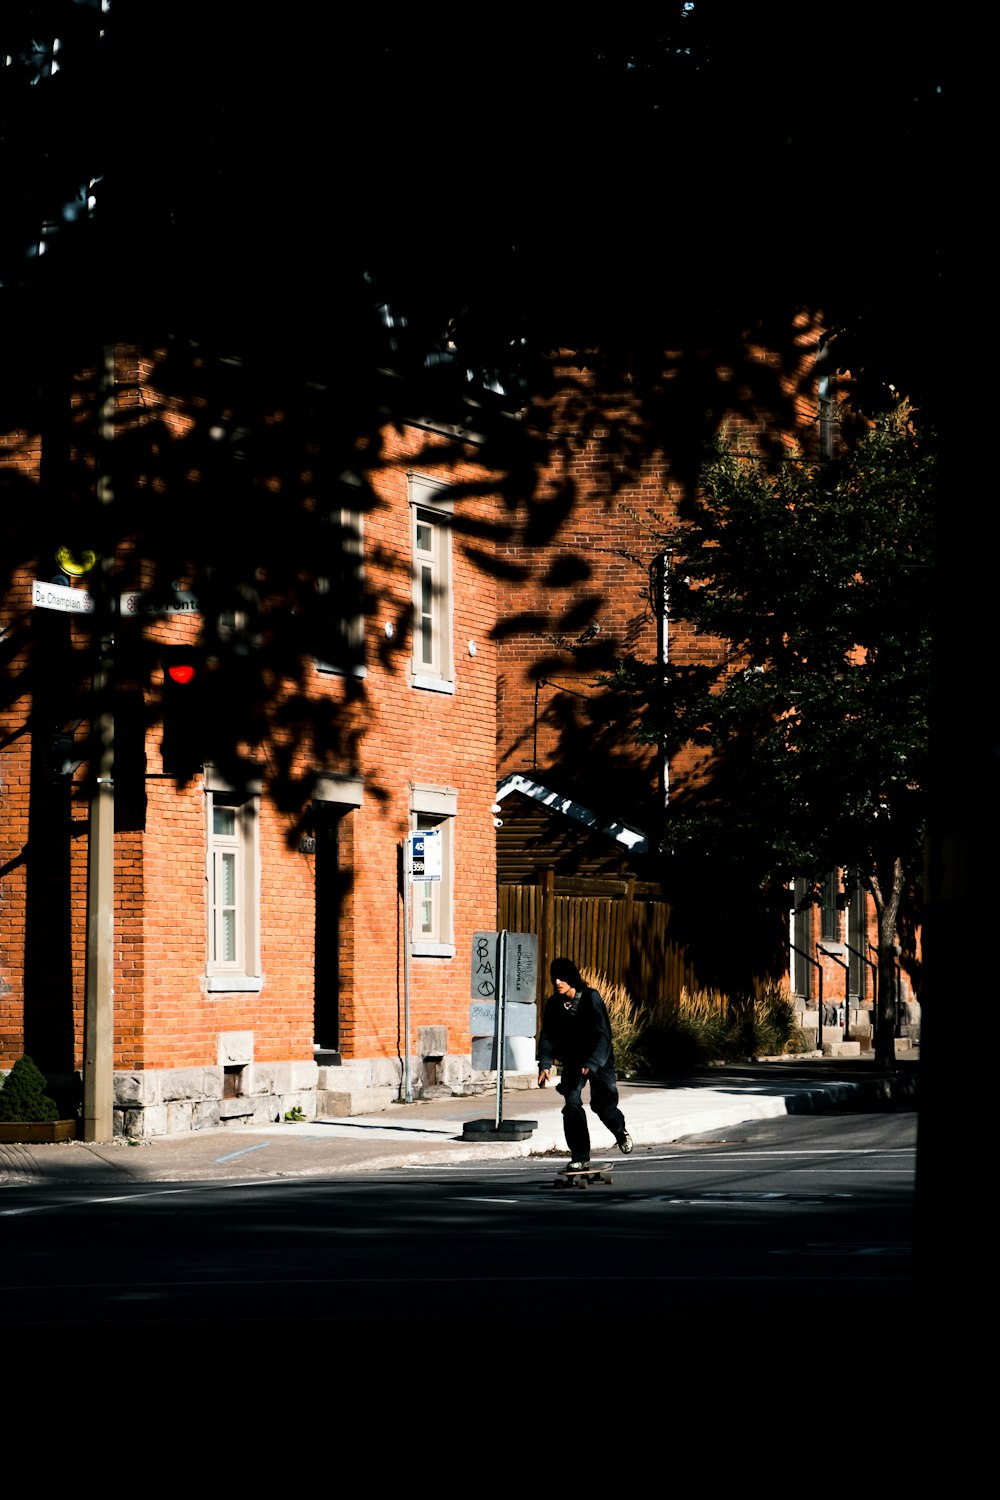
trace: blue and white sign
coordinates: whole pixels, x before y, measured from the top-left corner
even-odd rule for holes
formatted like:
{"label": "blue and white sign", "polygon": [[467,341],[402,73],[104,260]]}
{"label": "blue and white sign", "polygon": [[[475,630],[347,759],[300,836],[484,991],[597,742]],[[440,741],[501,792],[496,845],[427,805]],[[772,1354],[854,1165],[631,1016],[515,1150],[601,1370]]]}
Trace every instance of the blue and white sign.
{"label": "blue and white sign", "polygon": [[427,882],[440,881],[442,877],[442,838],[440,830],[425,830],[408,834],[408,877],[415,882]]}

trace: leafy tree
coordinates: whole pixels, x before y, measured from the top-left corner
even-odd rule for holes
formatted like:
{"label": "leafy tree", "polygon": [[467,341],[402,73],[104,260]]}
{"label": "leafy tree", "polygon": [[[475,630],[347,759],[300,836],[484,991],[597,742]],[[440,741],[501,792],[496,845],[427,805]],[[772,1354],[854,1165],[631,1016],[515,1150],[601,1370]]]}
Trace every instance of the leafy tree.
{"label": "leafy tree", "polygon": [[665,542],[672,551],[670,618],[690,622],[705,648],[703,661],[670,667],[661,691],[655,681],[660,669],[624,663],[617,680],[640,691],[649,707],[638,722],[638,738],[662,743],[673,755],[692,745],[698,754],[673,792],[665,830],[668,848],[691,846],[737,860],[756,879],[784,883],[796,875],[818,878],[837,865],[856,871],[875,902],[878,919],[879,1002],[876,1029],[876,1060],[893,1062],[895,945],[902,903],[912,899],[918,879],[926,813],[935,457],[931,440],[902,403],[855,439],[840,457],[819,463],[799,456],[770,461],[718,444],[704,467],[700,489]]}
{"label": "leafy tree", "polygon": [[[315,573],[336,578],[340,476],[377,467],[384,427],[411,415],[474,430],[510,509],[529,504],[528,541],[541,543],[572,509],[572,488],[541,505],[534,488],[558,435],[509,418],[528,396],[568,393],[574,429],[599,432],[608,490],[659,450],[669,454],[675,481],[690,486],[706,436],[726,410],[787,412],[793,399],[778,377],[795,359],[792,314],[819,308],[878,390],[892,377],[929,404],[942,389],[935,333],[953,316],[941,270],[944,107],[939,15],[884,0],[882,24],[873,26],[871,0],[848,0],[809,30],[798,6],[682,0],[644,12],[607,10],[570,29],[555,10],[475,33],[449,15],[357,13],[339,31],[302,0],[264,11],[168,0],[9,0],[0,18],[0,160],[6,187],[0,251],[5,354],[0,363],[0,433],[41,433],[42,486],[4,475],[3,572],[67,543],[118,558],[130,548],[159,584],[189,577],[220,620],[239,610],[283,627],[239,664],[251,746],[288,757],[291,742],[340,742],[349,731],[297,693],[291,727],[271,685],[301,680],[300,662],[317,649]],[[155,351],[162,408],[114,445],[113,505],[93,504],[93,464],[71,442],[88,376],[111,345]],[[325,473],[316,513],[298,509],[296,431],[319,441]],[[252,492],[263,520],[234,554],[226,525]],[[615,425],[594,394],[629,388],[635,420]],[[190,423],[183,443],[159,441],[177,411]],[[193,512],[199,521],[197,556],[178,546]],[[259,477],[276,478],[265,520]],[[247,643],[206,640],[216,658]],[[780,355],[772,368],[750,354],[755,344]],[[598,367],[601,382],[574,381],[574,371]],[[262,550],[274,586],[257,586]],[[196,493],[190,472],[218,480]],[[155,478],[159,508],[145,502]]]}

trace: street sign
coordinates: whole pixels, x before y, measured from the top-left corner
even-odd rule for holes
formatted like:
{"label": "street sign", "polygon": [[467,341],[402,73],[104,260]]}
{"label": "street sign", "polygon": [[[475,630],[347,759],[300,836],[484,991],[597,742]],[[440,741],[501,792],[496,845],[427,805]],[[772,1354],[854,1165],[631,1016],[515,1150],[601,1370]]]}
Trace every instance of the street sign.
{"label": "street sign", "polygon": [[473,933],[471,969],[471,997],[473,1001],[490,999],[496,995],[499,933],[495,931],[481,931]]}
{"label": "street sign", "polygon": [[513,1002],[535,1002],[537,977],[537,938],[535,934],[508,932],[507,939],[505,974],[506,997],[509,1005]]}
{"label": "street sign", "polygon": [[[507,932],[505,972],[506,996],[508,1002],[534,1002],[536,998],[537,974],[537,938],[534,934]],[[498,979],[498,954],[500,933],[494,931],[478,931],[473,934],[471,969],[471,1000],[491,999],[496,994]]]}
{"label": "street sign", "polygon": [[[537,1024],[537,1012],[535,1004],[508,1003],[505,1008],[505,1032],[507,1036],[535,1037]],[[497,1004],[492,1001],[477,1001],[470,1006],[470,1035],[475,1036],[494,1036],[497,1028]]]}
{"label": "street sign", "polygon": [[442,880],[442,851],[440,830],[426,830],[409,834],[407,842],[408,846],[408,874],[410,879],[417,882],[433,882]]}
{"label": "street sign", "polygon": [[195,594],[185,591],[176,591],[172,600],[153,601],[142,592],[133,591],[124,593],[120,597],[120,614],[124,617],[140,615],[146,617],[181,615],[199,613],[199,603]]}
{"label": "street sign", "polygon": [[473,1003],[470,1010],[470,1031],[472,1039],[472,1066],[478,1070],[496,1070],[497,1084],[495,1127],[499,1132],[503,1122],[503,1083],[505,1069],[509,1067],[519,1072],[533,1071],[534,1065],[537,1012],[534,1002],[537,960],[537,940],[534,934],[516,933],[504,930],[473,933],[471,973]]}
{"label": "street sign", "polygon": [[32,580],[32,602],[34,606],[63,612],[88,614],[94,612],[94,601],[92,596],[84,590],[61,585]]}

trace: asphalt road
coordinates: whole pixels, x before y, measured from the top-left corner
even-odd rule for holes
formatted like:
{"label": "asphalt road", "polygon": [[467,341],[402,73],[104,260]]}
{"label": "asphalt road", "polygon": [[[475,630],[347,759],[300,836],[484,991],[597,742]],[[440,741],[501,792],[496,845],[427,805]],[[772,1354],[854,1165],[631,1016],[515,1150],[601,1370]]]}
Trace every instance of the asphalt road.
{"label": "asphalt road", "polygon": [[724,1140],[710,1134],[667,1147],[647,1147],[616,1163],[612,1184],[569,1190],[555,1188],[556,1165],[536,1159],[384,1170],[375,1175],[233,1183],[133,1184],[122,1190],[66,1186],[23,1187],[0,1198],[1,1291],[5,1338],[15,1329],[131,1332],[350,1329],[423,1338],[435,1330],[536,1330],[561,1325],[590,1326],[596,1309],[610,1309],[619,1328],[734,1329],[764,1318],[810,1321],[847,1308],[861,1318],[888,1298],[904,1308],[910,1295],[915,1115],[839,1117],[748,1122]]}

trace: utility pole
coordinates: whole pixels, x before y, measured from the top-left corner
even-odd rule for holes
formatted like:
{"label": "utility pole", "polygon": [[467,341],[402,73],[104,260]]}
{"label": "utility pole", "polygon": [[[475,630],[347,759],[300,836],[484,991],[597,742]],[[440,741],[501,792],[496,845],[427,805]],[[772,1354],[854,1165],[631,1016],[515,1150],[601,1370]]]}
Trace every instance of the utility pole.
{"label": "utility pole", "polygon": [[[90,771],[91,785],[88,848],[86,975],[84,1018],[83,1119],[84,1141],[93,1142],[111,1140],[113,1131],[114,858],[114,725],[112,681],[114,555],[101,548],[95,603],[95,641],[97,657],[93,673]],[[113,500],[111,462],[116,394],[114,345],[104,345],[99,376],[99,414],[97,500],[105,512]],[[104,524],[102,542],[111,532]]]}

